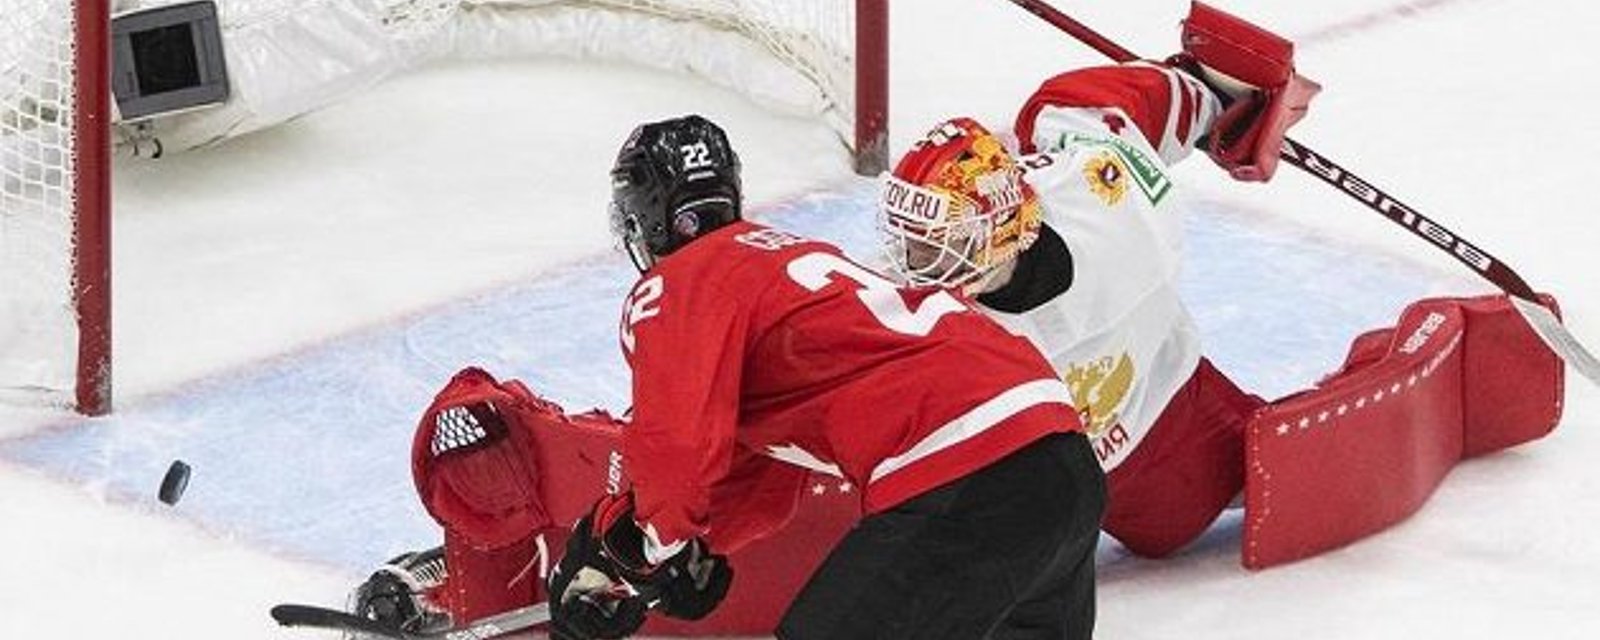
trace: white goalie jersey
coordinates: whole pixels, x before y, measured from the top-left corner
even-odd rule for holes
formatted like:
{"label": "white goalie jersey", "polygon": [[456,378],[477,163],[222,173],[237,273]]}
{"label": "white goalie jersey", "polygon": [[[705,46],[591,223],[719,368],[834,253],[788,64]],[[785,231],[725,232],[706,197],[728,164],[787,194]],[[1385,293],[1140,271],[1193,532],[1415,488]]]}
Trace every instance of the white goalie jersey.
{"label": "white goalie jersey", "polygon": [[[1044,353],[1068,384],[1105,471],[1113,470],[1135,449],[1171,399],[1193,374],[1201,357],[1197,331],[1177,292],[1183,229],[1165,168],[1193,150],[1193,130],[1203,131],[1217,109],[1213,98],[1204,92],[1193,103],[1177,98],[1189,79],[1172,71],[1152,69],[1172,83],[1174,100],[1195,108],[1173,109],[1153,123],[1146,113],[1127,114],[1117,107],[1052,105],[1032,109],[1031,143],[1042,152],[1019,159],[1041,203],[1045,230],[1038,242],[1063,242],[1069,259],[1050,266],[1072,280],[1064,293],[1007,308],[979,295],[991,316],[1015,333],[1028,338]],[[1144,137],[1160,130],[1159,152]]]}

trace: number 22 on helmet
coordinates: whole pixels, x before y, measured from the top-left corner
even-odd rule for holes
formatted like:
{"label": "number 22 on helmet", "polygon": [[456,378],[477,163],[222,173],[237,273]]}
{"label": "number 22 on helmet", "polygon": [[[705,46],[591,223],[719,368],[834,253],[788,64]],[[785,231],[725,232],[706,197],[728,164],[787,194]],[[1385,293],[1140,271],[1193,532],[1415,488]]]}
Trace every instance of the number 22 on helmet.
{"label": "number 22 on helmet", "polygon": [[740,162],[721,127],[696,114],[638,126],[621,148],[611,173],[612,189],[610,216],[612,230],[641,273],[695,238],[741,218]]}

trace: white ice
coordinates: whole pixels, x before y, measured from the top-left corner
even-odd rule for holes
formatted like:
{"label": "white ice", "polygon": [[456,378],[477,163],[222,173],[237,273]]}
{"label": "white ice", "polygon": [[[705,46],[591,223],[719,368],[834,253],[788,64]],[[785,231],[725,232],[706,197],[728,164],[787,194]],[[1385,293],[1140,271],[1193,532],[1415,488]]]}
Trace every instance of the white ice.
{"label": "white ice", "polygon": [[[853,177],[831,132],[817,122],[775,115],[695,79],[605,64],[534,60],[440,66],[408,74],[307,118],[203,152],[116,167],[116,416],[84,425],[64,414],[0,408],[0,542],[7,551],[0,591],[0,638],[292,638],[264,616],[275,601],[341,602],[364,560],[427,542],[428,523],[411,502],[404,460],[411,424],[385,421],[414,415],[464,352],[548,387],[587,389],[592,395],[562,399],[575,407],[616,402],[613,343],[602,326],[560,326],[572,306],[612,312],[605,293],[624,258],[607,252],[605,169],[633,123],[696,110],[724,123],[742,154],[752,202],[779,221],[817,229],[838,214],[836,233],[858,240],[866,182]],[[1217,4],[1299,40],[1300,69],[1327,87],[1294,136],[1375,181],[1512,264],[1537,287],[1560,295],[1569,325],[1581,338],[1600,342],[1599,237],[1586,198],[1600,132],[1592,116],[1599,66],[1600,10],[1586,4],[1497,0],[1325,0],[1316,4],[1237,0]],[[1600,487],[1587,462],[1600,453],[1600,392],[1569,374],[1565,420],[1551,437],[1457,467],[1424,509],[1394,529],[1321,557],[1254,574],[1237,565],[1238,524],[1226,518],[1176,559],[1143,562],[1110,547],[1100,555],[1101,638],[1593,638],[1600,634]],[[1353,330],[1387,322],[1405,296],[1488,291],[1381,219],[1287,167],[1271,185],[1238,185],[1198,158],[1178,171],[1193,213],[1194,254],[1185,283],[1210,340],[1256,388],[1280,392],[1329,368]],[[1021,98],[1047,74],[1099,60],[1091,52],[1003,1],[921,0],[893,5],[892,150],[940,118],[965,113],[1004,127]],[[1060,4],[1134,50],[1160,55],[1175,49],[1181,0]],[[149,500],[167,458],[197,462],[191,493],[174,509]],[[1266,326],[1302,352],[1251,353],[1240,326]],[[1289,284],[1270,277],[1310,254],[1340,268]],[[552,335],[572,342],[555,363],[518,361]],[[576,283],[572,304],[546,292]],[[301,499],[311,520],[280,508]],[[490,313],[532,299],[525,313]],[[320,555],[306,540],[342,551]]]}

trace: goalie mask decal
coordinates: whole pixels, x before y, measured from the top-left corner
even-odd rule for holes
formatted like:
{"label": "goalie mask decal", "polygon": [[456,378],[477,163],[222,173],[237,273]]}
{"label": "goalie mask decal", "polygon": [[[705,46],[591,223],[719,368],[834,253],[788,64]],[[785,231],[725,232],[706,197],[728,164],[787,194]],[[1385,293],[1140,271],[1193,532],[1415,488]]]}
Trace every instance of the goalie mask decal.
{"label": "goalie mask decal", "polygon": [[958,287],[975,283],[1029,247],[1038,237],[1042,213],[1033,188],[1024,181],[1022,168],[999,139],[974,120],[959,118],[942,123],[915,145],[884,180],[879,209],[878,224],[888,258],[895,271],[909,283],[918,286]]}

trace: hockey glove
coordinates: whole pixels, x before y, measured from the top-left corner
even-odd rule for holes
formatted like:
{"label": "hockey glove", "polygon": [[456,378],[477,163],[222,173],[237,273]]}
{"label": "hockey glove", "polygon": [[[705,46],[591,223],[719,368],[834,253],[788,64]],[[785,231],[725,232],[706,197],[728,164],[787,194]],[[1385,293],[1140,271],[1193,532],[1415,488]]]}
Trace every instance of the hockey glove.
{"label": "hockey glove", "polygon": [[551,600],[551,636],[553,640],[567,640],[620,639],[632,634],[643,624],[648,606],[646,600],[621,579],[613,563],[605,554],[602,543],[595,535],[592,514],[584,517],[577,523],[566,545],[566,552],[550,575],[547,584]]}
{"label": "hockey glove", "polygon": [[443,585],[446,575],[445,561],[442,546],[425,551],[405,553],[386,562],[351,594],[350,609],[354,614],[408,633],[424,633],[447,629],[452,624],[449,615],[431,599],[429,594]]}
{"label": "hockey glove", "polygon": [[674,554],[654,565],[645,558],[645,538],[635,521],[631,493],[616,497],[608,496],[596,504],[594,517],[601,525],[602,540],[607,553],[623,579],[654,598],[656,608],[669,617],[688,620],[702,619],[715,609],[726,595],[731,584],[733,572],[725,556],[712,554],[703,540],[697,538],[688,541]]}
{"label": "hockey glove", "polygon": [[667,616],[688,620],[698,620],[710,614],[721,602],[730,588],[733,574],[725,556],[712,554],[701,539],[690,540],[685,549],[657,568],[656,577],[652,583],[661,602],[656,606]]}
{"label": "hockey glove", "polygon": [[1251,23],[1197,2],[1182,25],[1183,52],[1167,60],[1169,65],[1182,70],[1209,86],[1226,107],[1216,119],[1201,145],[1212,159],[1236,180],[1263,182],[1269,180],[1275,172],[1286,131],[1304,116],[1312,98],[1321,90],[1319,85],[1295,72],[1292,43]]}

